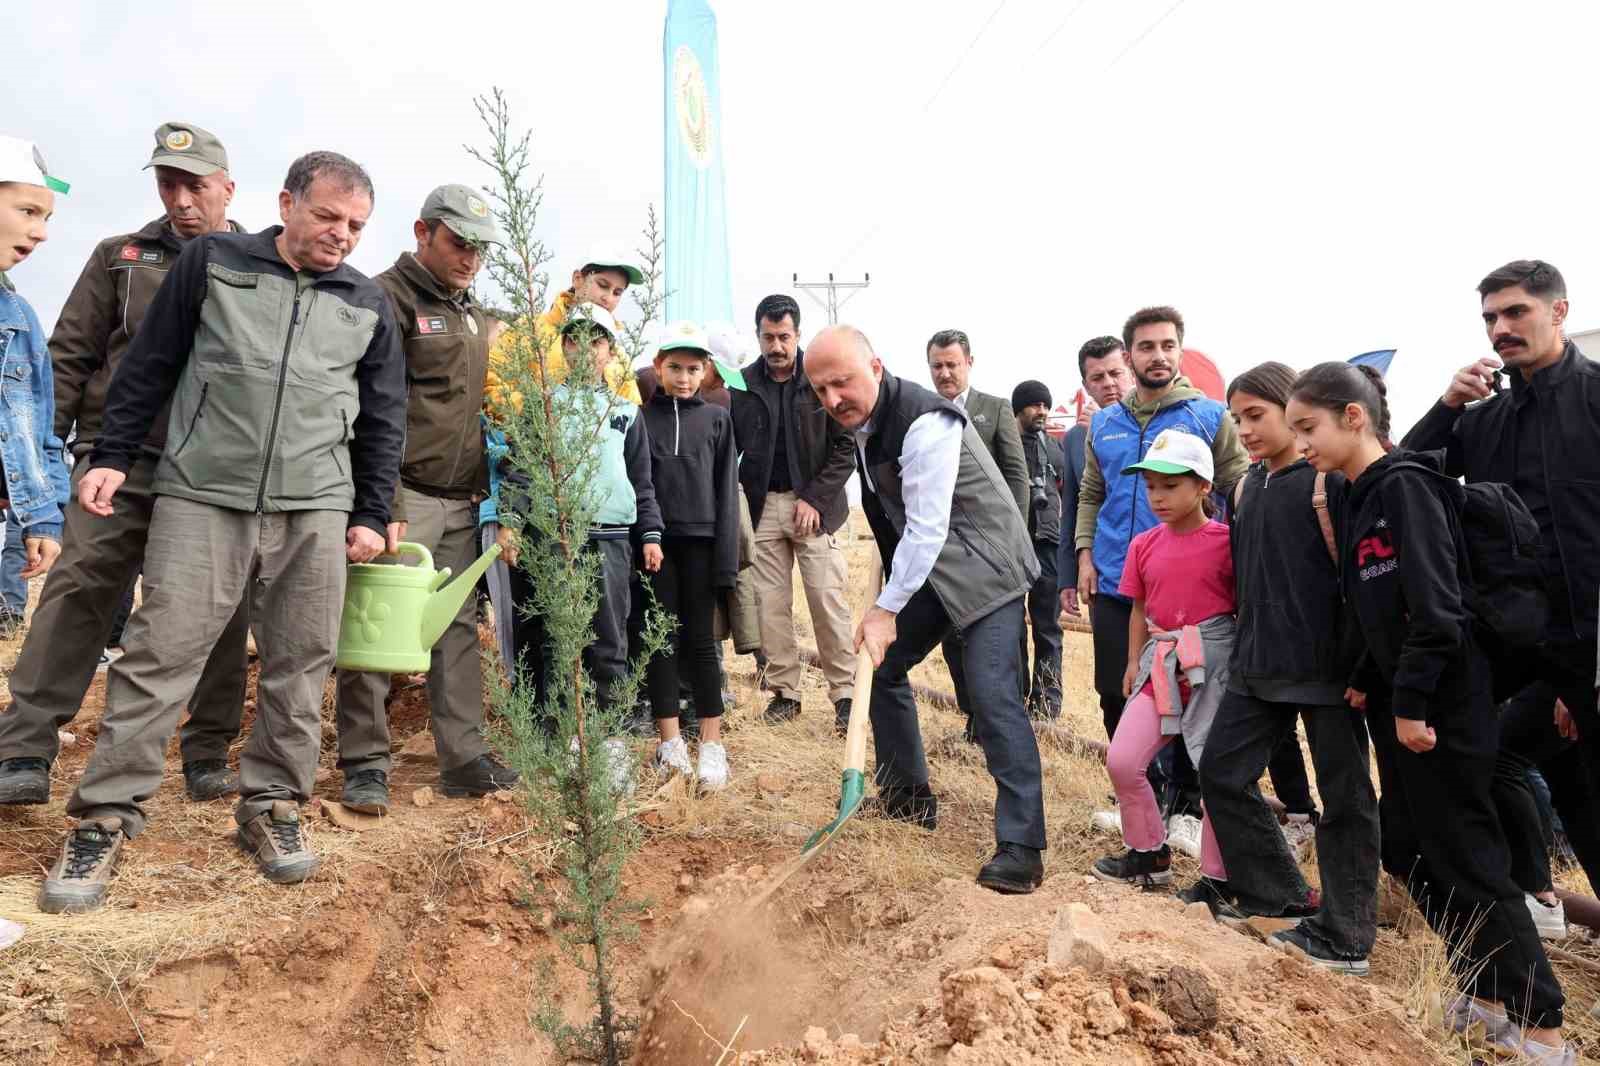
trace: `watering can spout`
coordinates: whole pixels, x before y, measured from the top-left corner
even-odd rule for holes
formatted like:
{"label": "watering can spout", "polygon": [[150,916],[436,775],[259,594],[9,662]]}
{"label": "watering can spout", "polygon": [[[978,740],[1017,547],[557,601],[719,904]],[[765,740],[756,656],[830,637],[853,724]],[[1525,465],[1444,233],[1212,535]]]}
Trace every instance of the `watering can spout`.
{"label": "watering can spout", "polygon": [[[482,575],[501,553],[501,545],[494,544],[461,574],[448,583],[434,589],[429,595],[423,610],[421,635],[424,648],[431,648],[440,638]],[[449,578],[450,570],[444,569],[435,582],[441,582]]]}

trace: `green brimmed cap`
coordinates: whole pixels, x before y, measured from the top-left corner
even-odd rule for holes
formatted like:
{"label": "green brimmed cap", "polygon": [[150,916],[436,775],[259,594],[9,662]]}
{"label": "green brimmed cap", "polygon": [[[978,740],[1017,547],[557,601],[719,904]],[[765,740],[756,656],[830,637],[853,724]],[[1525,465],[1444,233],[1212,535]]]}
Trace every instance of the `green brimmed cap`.
{"label": "green brimmed cap", "polygon": [[13,137],[0,135],[0,182],[12,182],[41,186],[57,193],[66,194],[70,187],[68,183],[51,174],[38,148],[33,142]]}
{"label": "green brimmed cap", "polygon": [[1151,444],[1143,460],[1123,468],[1122,474],[1149,471],[1171,475],[1192,474],[1209,483],[1214,479],[1214,461],[1210,444],[1194,434],[1179,429],[1169,428],[1161,432]]}

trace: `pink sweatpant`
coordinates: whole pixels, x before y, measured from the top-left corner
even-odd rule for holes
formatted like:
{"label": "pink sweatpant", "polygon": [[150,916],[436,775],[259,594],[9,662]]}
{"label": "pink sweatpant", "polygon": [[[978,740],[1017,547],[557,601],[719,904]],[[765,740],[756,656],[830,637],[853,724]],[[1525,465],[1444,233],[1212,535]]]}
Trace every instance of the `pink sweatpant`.
{"label": "pink sweatpant", "polygon": [[[1137,851],[1157,850],[1166,840],[1166,830],[1153,790],[1148,781],[1148,766],[1158,752],[1177,737],[1160,735],[1160,714],[1149,683],[1126,705],[1108,751],[1107,768],[1118,798],[1125,844]],[[1227,876],[1209,819],[1202,818],[1201,870],[1205,875],[1217,880],[1226,880]]]}

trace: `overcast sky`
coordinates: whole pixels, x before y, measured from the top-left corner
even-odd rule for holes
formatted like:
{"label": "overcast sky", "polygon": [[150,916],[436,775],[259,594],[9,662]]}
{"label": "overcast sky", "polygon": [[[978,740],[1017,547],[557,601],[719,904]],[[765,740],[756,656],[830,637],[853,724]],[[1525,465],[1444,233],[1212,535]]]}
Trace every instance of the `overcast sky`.
{"label": "overcast sky", "polygon": [[[1600,327],[1595,60],[1600,4],[1571,0],[1291,3],[1269,0],[807,0],[712,0],[720,22],[724,136],[735,305],[743,324],[763,294],[788,290],[791,275],[873,279],[846,309],[895,371],[924,381],[923,342],[938,328],[961,327],[973,337],[976,385],[1005,396],[1022,377],[1040,377],[1064,400],[1077,388],[1076,348],[1147,303],[1174,303],[1189,319],[1188,343],[1209,352],[1228,375],[1272,357],[1299,366],[1383,346],[1401,349],[1391,380],[1403,426],[1439,394],[1452,369],[1486,352],[1473,287],[1481,275],[1511,257],[1544,257],[1563,269],[1572,292],[1572,328]],[[177,117],[216,131],[228,148],[238,189],[233,216],[252,230],[276,222],[275,197],[289,160],[310,148],[335,148],[365,163],[377,183],[376,213],[352,264],[374,274],[410,245],[410,224],[431,186],[489,179],[460,146],[483,141],[471,98],[497,84],[509,91],[514,119],[530,127],[546,190],[543,232],[563,277],[595,239],[632,239],[662,191],[662,0],[527,5],[142,3],[6,0],[7,32],[29,58],[12,60],[0,132],[34,138],[73,192],[60,200],[50,242],[12,276],[49,326],[95,241],[136,227],[161,213],[145,164],[156,124]],[[825,319],[799,293],[808,337]]]}

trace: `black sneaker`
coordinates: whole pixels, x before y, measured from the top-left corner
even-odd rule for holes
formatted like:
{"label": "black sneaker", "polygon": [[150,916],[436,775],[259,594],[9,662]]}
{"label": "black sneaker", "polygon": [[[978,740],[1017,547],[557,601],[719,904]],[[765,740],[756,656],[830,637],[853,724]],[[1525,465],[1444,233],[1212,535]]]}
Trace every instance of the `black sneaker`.
{"label": "black sneaker", "polygon": [[49,761],[38,757],[20,757],[0,760],[0,804],[11,805],[35,805],[48,803],[50,790]]}
{"label": "black sneaker", "polygon": [[837,737],[845,737],[848,733],[849,724],[853,705],[853,697],[844,697],[834,702],[835,713],[834,732]]}
{"label": "black sneaker", "polygon": [[1249,917],[1232,898],[1226,881],[1218,881],[1202,874],[1194,883],[1178,892],[1176,897],[1186,904],[1203,903],[1207,906],[1212,917],[1218,920],[1241,921]]}
{"label": "black sneaker", "polygon": [[471,796],[482,796],[495,791],[515,789],[521,777],[515,770],[505,766],[492,755],[485,753],[463,767],[441,772],[442,793],[447,797],[456,798]]}
{"label": "black sneaker", "polygon": [[1320,967],[1352,976],[1367,977],[1370,971],[1369,960],[1364,956],[1350,955],[1339,953],[1321,936],[1297,926],[1274,933],[1268,940],[1269,945],[1285,952],[1305,959]]}
{"label": "black sneaker", "polygon": [[931,831],[937,828],[938,801],[928,785],[880,787],[877,798],[878,807],[884,816],[909,823]]}
{"label": "black sneaker", "polygon": [[237,792],[238,784],[237,775],[233,773],[224,759],[208,759],[187,762],[182,766],[186,793],[190,800],[200,802],[211,800]]}
{"label": "black sneaker", "polygon": [[1010,842],[1000,842],[993,858],[979,870],[976,880],[979,885],[1001,894],[1029,894],[1041,885],[1044,872],[1041,852],[1037,849]]}
{"label": "black sneaker", "polygon": [[1121,855],[1103,857],[1094,863],[1091,872],[1097,879],[1115,883],[1136,884],[1146,889],[1167,885],[1171,879],[1171,849],[1165,843],[1157,851],[1137,851],[1130,848]]}
{"label": "black sneaker", "polygon": [[775,724],[792,720],[801,713],[801,704],[799,700],[776,694],[769,703],[763,714],[763,718],[766,722]]}
{"label": "black sneaker", "polygon": [[358,812],[377,815],[387,815],[390,805],[390,796],[387,784],[387,774],[384,770],[373,768],[346,774],[341,797],[342,805]]}

